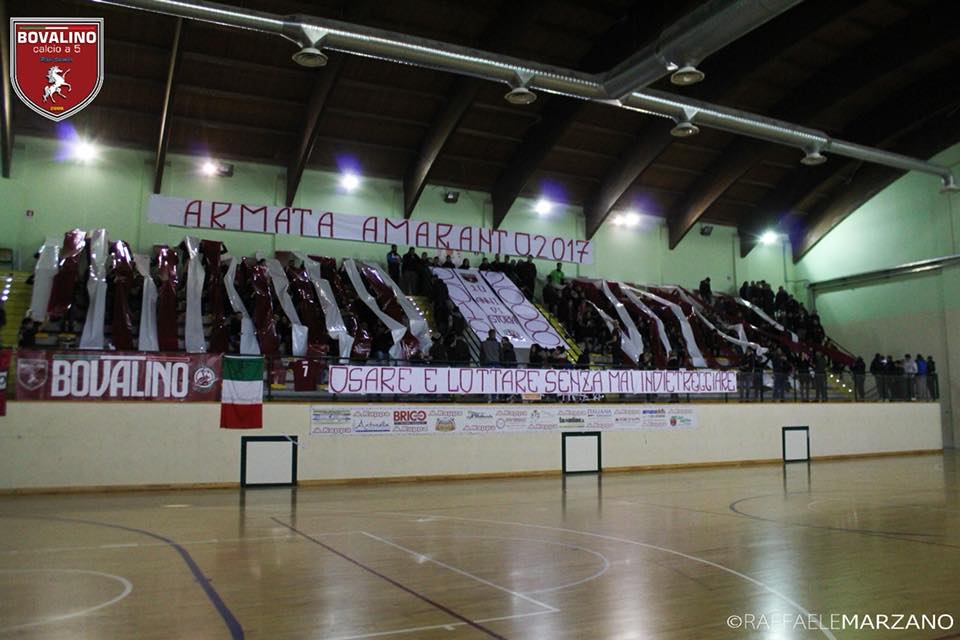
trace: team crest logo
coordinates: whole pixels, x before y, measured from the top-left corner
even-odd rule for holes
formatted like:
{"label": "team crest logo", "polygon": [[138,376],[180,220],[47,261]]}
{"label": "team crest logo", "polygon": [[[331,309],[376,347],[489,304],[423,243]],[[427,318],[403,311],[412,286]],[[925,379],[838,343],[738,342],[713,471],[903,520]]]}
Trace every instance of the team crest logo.
{"label": "team crest logo", "polygon": [[206,366],[202,366],[197,368],[193,376],[193,386],[195,391],[206,391],[213,387],[217,380],[217,377],[214,371],[210,368]]}
{"label": "team crest logo", "polygon": [[12,87],[24,103],[35,112],[54,121],[59,121],[74,115],[92,102],[99,92],[103,82],[103,18],[12,18],[10,22],[11,58],[10,70]]}
{"label": "team crest logo", "polygon": [[17,378],[20,386],[29,391],[33,391],[42,387],[47,379],[47,361],[44,359],[18,359],[17,364]]}

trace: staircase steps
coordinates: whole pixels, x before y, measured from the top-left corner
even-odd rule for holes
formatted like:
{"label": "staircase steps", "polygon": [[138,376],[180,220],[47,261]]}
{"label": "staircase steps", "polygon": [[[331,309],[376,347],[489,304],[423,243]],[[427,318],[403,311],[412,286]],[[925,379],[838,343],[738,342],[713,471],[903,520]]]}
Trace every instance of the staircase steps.
{"label": "staircase steps", "polygon": [[571,363],[576,364],[582,352],[582,350],[573,338],[569,334],[563,326],[555,316],[547,310],[545,306],[539,303],[534,303],[534,305],[567,345],[566,357]]}

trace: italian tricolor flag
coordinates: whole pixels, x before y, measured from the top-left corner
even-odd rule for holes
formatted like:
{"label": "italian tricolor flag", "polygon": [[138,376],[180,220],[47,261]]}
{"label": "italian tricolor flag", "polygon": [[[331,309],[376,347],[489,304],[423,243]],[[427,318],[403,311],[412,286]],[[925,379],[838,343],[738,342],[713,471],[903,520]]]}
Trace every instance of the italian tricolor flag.
{"label": "italian tricolor flag", "polygon": [[263,357],[244,357],[224,356],[222,372],[221,414],[220,423],[221,428],[238,429],[263,428],[262,409],[264,362]]}

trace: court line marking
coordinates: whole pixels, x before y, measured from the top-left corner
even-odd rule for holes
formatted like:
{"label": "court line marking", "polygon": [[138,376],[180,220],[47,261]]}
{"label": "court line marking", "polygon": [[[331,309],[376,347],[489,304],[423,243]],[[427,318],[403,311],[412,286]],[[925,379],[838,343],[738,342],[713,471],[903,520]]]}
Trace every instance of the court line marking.
{"label": "court line marking", "polygon": [[295,527],[280,520],[275,517],[270,517],[273,521],[285,527],[343,559],[427,603],[447,614],[458,619],[493,638],[500,640],[507,639],[479,623],[412,589],[376,570]]}
{"label": "court line marking", "polygon": [[[44,547],[1,550],[0,555],[20,555],[77,551],[159,547],[168,546],[167,542],[157,542],[155,543],[118,543],[84,546],[56,547]],[[239,542],[254,542],[274,540],[285,540],[294,539],[288,534],[275,536],[260,536],[229,538],[217,538],[201,540],[182,541],[178,543],[185,546],[213,544],[221,544]],[[314,535],[327,536],[353,534],[358,531],[339,531],[335,532],[325,532]]]}
{"label": "court line marking", "polygon": [[181,545],[174,540],[147,530],[116,524],[84,519],[55,516],[16,514],[0,514],[0,517],[20,519],[32,519],[83,524],[123,530],[141,534],[162,541],[175,550],[186,565],[230,632],[232,640],[243,640],[245,636],[242,626],[185,547]]}
{"label": "court line marking", "polygon": [[[546,588],[521,592],[528,595],[553,592],[579,585],[597,579],[607,572],[611,566],[608,558],[603,554],[595,550],[575,544],[552,540],[536,538],[514,537],[449,534],[443,537],[458,539],[482,539],[532,542],[560,546],[589,553],[599,558],[603,564],[602,568],[589,576],[568,583]],[[413,535],[394,535],[393,538],[420,538],[429,537],[421,534]],[[429,522],[429,519],[422,519],[417,522]]]}
{"label": "court line marking", "polygon": [[[381,637],[411,633],[431,630],[442,629],[453,631],[456,627],[465,626],[465,622],[456,622],[454,623],[442,624],[398,629],[357,635],[331,637],[325,640],[360,640],[368,638]],[[536,611],[527,613],[478,619],[475,622],[482,623],[511,620],[551,614],[551,611]]]}
{"label": "court line marking", "polygon": [[[691,561],[710,566],[740,578],[761,588],[792,606],[811,620],[812,615],[808,610],[787,595],[757,579],[731,568],[712,561],[662,546],[630,539],[587,531],[543,525],[456,516],[433,515],[434,518],[461,521],[542,529],[592,537],[638,546],[684,558]],[[395,512],[380,512],[389,515],[399,515],[409,517],[424,517],[430,514]],[[830,630],[818,626],[818,630],[826,637],[832,640],[837,640]]]}
{"label": "court line marking", "polygon": [[558,612],[559,609],[528,596],[499,585],[461,569],[443,562],[421,553],[398,544],[389,540],[365,531],[360,531],[360,533],[370,538],[402,551],[420,560],[424,560],[466,577],[470,578],[480,583],[540,607],[550,612]]}
{"label": "court line marking", "polygon": [[47,617],[37,621],[4,627],[0,628],[0,633],[29,628],[62,621],[86,615],[115,604],[128,596],[133,591],[133,585],[129,580],[121,576],[97,571],[76,569],[0,569],[0,573],[70,573],[94,575],[111,579],[121,583],[123,589],[118,595],[100,604],[77,611],[59,615]]}

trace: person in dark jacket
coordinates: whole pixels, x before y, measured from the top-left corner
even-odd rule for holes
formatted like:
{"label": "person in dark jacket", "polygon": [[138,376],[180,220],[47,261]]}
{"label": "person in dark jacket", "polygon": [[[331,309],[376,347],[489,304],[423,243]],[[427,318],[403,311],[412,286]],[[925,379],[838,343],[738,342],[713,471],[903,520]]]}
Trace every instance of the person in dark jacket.
{"label": "person in dark jacket", "polygon": [[850,368],[853,375],[855,401],[864,401],[865,397],[865,380],[866,366],[864,360],[858,356]]}
{"label": "person in dark jacket", "polygon": [[447,348],[439,334],[434,334],[432,337],[432,343],[429,350],[429,356],[431,361],[437,363],[445,363],[448,359],[448,355]]}
{"label": "person in dark jacket", "polygon": [[398,252],[397,245],[393,244],[390,251],[386,256],[388,270],[388,274],[395,283],[400,284],[401,276],[401,257]]}
{"label": "person in dark jacket", "polygon": [[928,393],[931,400],[938,400],[939,396],[939,389],[936,368],[936,364],[932,355],[928,355],[926,359],[927,365],[927,377]]}
{"label": "person in dark jacket", "polygon": [[402,280],[402,287],[405,294],[410,295],[417,295],[418,291],[418,283],[420,267],[420,258],[417,256],[415,247],[410,247],[407,253],[403,255],[401,262]]}
{"label": "person in dark jacket", "polygon": [[818,353],[814,357],[813,363],[814,373],[815,402],[824,402],[828,401],[827,384],[827,364],[825,359],[822,354]]}
{"label": "person in dark jacket", "polygon": [[517,356],[514,347],[506,335],[501,338],[500,349],[500,362],[502,366],[511,368],[516,367],[517,361]]}
{"label": "person in dark jacket", "polygon": [[874,382],[878,393],[878,400],[885,401],[888,397],[888,387],[885,375],[885,365],[883,357],[877,352],[871,363],[869,371],[874,378]]}
{"label": "person in dark jacket", "polygon": [[489,329],[487,338],[480,344],[480,363],[485,366],[499,366],[500,362],[501,347],[496,337],[496,331],[493,329]]}

